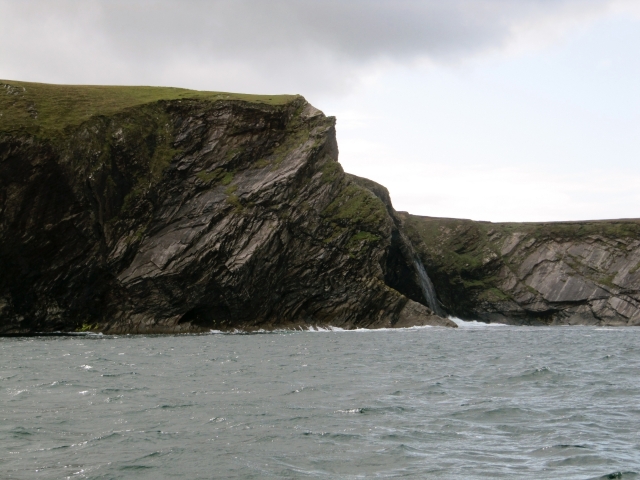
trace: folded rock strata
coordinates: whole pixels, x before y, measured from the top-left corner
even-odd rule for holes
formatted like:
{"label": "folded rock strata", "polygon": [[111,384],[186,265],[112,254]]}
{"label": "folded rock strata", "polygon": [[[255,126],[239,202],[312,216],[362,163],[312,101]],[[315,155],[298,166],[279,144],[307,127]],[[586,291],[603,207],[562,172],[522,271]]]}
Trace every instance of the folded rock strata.
{"label": "folded rock strata", "polygon": [[375,328],[432,324],[454,326],[452,321],[436,316],[426,305],[414,261],[416,253],[400,226],[385,188],[372,182],[344,173],[339,163],[334,121],[297,96],[257,97],[163,89],[104,87],[71,87],[5,82],[0,90],[0,293],[0,333],[95,330],[111,333],[159,333],[241,329],[246,330],[324,326]]}
{"label": "folded rock strata", "polygon": [[506,323],[533,325],[600,325],[623,326],[640,325],[640,220],[622,220],[579,222],[530,223],[495,223],[416,216],[401,212],[399,216],[407,233],[419,252],[441,300],[449,312],[461,318]]}

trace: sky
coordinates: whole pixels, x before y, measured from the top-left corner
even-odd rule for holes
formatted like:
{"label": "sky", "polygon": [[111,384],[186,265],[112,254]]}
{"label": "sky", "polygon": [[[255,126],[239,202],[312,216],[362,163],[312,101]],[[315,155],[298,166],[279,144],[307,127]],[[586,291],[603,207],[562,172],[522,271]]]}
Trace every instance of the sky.
{"label": "sky", "polygon": [[0,0],[0,78],[53,83],[175,86],[203,90],[255,93],[300,93],[328,115],[336,115],[340,161],[347,172],[373,179],[389,189],[395,208],[416,214],[493,221],[553,221],[640,217],[640,0],[80,0]]}

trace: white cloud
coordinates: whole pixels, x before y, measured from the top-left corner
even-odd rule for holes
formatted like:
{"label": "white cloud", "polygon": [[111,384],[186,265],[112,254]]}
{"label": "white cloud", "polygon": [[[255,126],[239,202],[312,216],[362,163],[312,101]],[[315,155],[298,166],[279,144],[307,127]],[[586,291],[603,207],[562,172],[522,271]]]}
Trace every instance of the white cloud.
{"label": "white cloud", "polygon": [[0,28],[4,40],[0,46],[0,78],[76,83],[161,84],[211,89],[302,93],[347,92],[378,70],[394,65],[422,62],[458,62],[482,53],[541,44],[559,36],[567,29],[613,8],[632,8],[633,3],[622,0],[368,0],[273,0],[268,2],[247,0],[187,1],[155,0],[0,0]]}
{"label": "white cloud", "polygon": [[404,164],[391,170],[382,165],[373,163],[368,169],[365,176],[381,182],[390,189],[395,209],[408,211],[413,214],[442,217],[463,217],[475,220],[508,221],[549,221],[621,218],[636,218],[640,195],[636,186],[640,183],[640,174],[632,171],[611,171],[607,170],[559,174],[547,167],[534,169],[527,166],[515,168],[486,168],[480,165],[462,168],[452,165],[425,163]]}

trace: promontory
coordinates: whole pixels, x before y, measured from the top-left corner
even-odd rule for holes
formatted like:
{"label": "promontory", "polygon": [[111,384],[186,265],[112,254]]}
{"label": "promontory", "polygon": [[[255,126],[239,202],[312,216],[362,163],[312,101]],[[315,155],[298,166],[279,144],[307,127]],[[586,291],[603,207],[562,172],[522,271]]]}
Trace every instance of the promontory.
{"label": "promontory", "polygon": [[65,86],[0,80],[0,334],[88,330],[115,333],[156,333],[312,327],[371,328],[428,325],[455,326],[438,306],[412,244],[402,230],[384,186],[344,173],[338,161],[334,118],[326,116],[299,96],[258,96],[147,87]]}
{"label": "promontory", "polygon": [[28,334],[38,332],[168,333],[289,328],[385,328],[423,325],[456,326],[447,316],[522,324],[577,324],[640,325],[640,222],[633,220],[547,224],[498,224],[415,216],[394,210],[387,190],[375,182],[345,173],[339,163],[334,121],[296,95],[260,96],[156,87],[115,87],[52,85],[0,80],[0,334]]}

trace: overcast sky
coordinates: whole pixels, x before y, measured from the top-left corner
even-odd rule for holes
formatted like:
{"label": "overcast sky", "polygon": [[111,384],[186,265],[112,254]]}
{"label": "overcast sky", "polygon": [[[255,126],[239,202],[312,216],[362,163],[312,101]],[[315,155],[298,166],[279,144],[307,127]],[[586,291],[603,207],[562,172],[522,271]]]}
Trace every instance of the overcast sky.
{"label": "overcast sky", "polygon": [[640,217],[640,0],[253,0],[209,1],[131,0],[61,1],[0,0],[0,78],[58,83],[167,85],[199,89],[259,93],[300,93],[329,115],[337,115],[340,160],[347,171],[374,179],[388,187],[396,208],[418,214],[498,221],[526,221]]}

